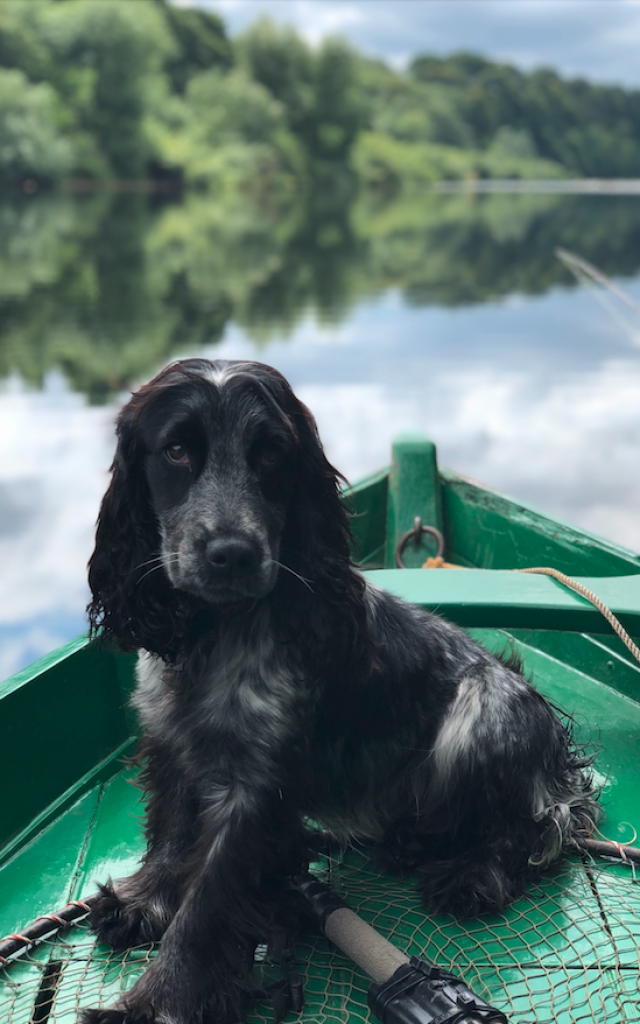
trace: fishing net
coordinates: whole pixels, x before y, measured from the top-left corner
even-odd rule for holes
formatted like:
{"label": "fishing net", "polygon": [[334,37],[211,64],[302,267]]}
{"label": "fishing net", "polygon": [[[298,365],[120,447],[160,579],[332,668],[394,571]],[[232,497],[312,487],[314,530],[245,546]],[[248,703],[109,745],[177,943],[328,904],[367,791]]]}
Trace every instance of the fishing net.
{"label": "fishing net", "polygon": [[[421,955],[458,974],[481,997],[505,1013],[512,1024],[624,1024],[640,1021],[640,890],[627,867],[572,859],[532,888],[527,896],[499,916],[460,924],[447,917],[427,917],[410,883],[380,874],[366,850],[353,849],[324,863],[323,878],[367,921],[408,953]],[[79,1007],[109,1004],[133,985],[155,954],[154,948],[136,948],[120,954],[97,943],[84,923],[59,933],[19,958],[0,973],[0,1020],[9,1024],[75,1024]],[[296,947],[296,959],[305,987],[304,1024],[363,1022],[370,1019],[365,1000],[370,981],[321,935],[304,934]],[[267,1001],[257,1004],[248,1019],[253,1024],[272,1024],[273,1008]],[[267,983],[277,977],[277,970],[260,951],[255,973]]]}

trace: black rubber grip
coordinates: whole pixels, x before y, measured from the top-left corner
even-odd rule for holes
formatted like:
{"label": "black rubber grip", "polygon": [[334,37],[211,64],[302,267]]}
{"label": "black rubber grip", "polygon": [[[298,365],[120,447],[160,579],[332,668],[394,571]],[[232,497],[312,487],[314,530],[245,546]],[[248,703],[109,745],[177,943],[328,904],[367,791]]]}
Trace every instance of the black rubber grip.
{"label": "black rubber grip", "polygon": [[326,919],[337,909],[348,908],[346,903],[327,886],[308,872],[295,877],[293,886],[304,896],[320,927],[323,931]]}
{"label": "black rubber grip", "polygon": [[373,983],[369,989],[368,1002],[370,1009],[383,1024],[477,1024],[509,1024],[503,1013],[493,1008],[469,989],[464,982],[453,974],[417,957],[412,957],[409,963],[398,968],[389,980],[381,984]]}

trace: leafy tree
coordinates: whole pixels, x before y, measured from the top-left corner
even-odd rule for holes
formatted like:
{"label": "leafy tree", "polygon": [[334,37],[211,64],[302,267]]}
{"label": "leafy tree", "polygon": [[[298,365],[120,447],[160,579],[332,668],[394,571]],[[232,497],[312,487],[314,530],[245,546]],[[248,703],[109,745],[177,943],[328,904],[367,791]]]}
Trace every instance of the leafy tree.
{"label": "leafy tree", "polygon": [[314,86],[314,59],[310,50],[293,29],[286,27],[278,28],[267,17],[261,17],[236,41],[236,51],[239,63],[253,79],[265,87],[283,106],[286,111],[288,125],[294,133],[303,135],[315,103]]}
{"label": "leafy tree", "polygon": [[[62,65],[68,62],[86,73],[77,110],[81,125],[94,135],[113,175],[119,178],[139,178],[145,175],[150,148],[143,129],[146,96],[150,77],[161,75],[164,60],[172,53],[174,44],[160,10],[153,0],[136,0],[135,5],[123,0],[67,0],[45,8],[40,30],[53,46]],[[75,77],[71,83],[62,76],[60,86],[72,103],[79,95],[74,95]]]}
{"label": "leafy tree", "polygon": [[327,39],[316,54],[289,28],[278,28],[266,18],[261,18],[236,42],[239,60],[253,78],[264,86],[283,106],[290,131],[301,140],[312,162],[323,161],[345,161],[364,120],[364,108],[359,86],[357,56],[340,40]]}
{"label": "leafy tree", "polygon": [[0,4],[0,68],[21,70],[31,81],[41,81],[49,77],[53,72],[51,54],[38,29],[38,24],[45,10],[49,5],[49,0],[11,0],[13,2]]}
{"label": "leafy tree", "polygon": [[505,129],[526,133],[535,153],[542,158],[560,163],[575,174],[591,176],[632,176],[640,174],[640,92],[593,85],[581,79],[565,81],[553,70],[541,69],[527,75],[511,66],[486,60],[475,55],[462,53],[443,58],[426,55],[416,58],[410,66],[410,76],[430,91],[446,90],[452,103],[472,132],[471,146],[504,149]]}
{"label": "leafy tree", "polygon": [[175,49],[165,61],[165,68],[168,73],[173,89],[179,93],[184,93],[190,75],[215,68],[229,69],[232,65],[234,60],[232,47],[227,38],[223,21],[212,12],[202,9],[180,8],[164,0],[154,0],[162,12],[176,44]]}
{"label": "leafy tree", "polygon": [[502,125],[497,131],[492,140],[491,147],[495,153],[518,159],[527,160],[535,159],[538,155],[537,148],[530,132],[525,128],[514,128],[508,125]]}
{"label": "leafy tree", "polygon": [[261,84],[252,80],[240,69],[225,74],[219,71],[203,72],[190,77],[182,109],[175,114],[180,123],[176,132],[166,122],[156,130],[159,152],[165,163],[180,168],[187,182],[194,185],[224,189],[236,187],[252,187],[256,192],[289,181],[304,172],[304,156],[299,143],[288,129],[285,108]]}
{"label": "leafy tree", "polygon": [[232,45],[217,14],[157,0],[0,0],[0,180],[20,182],[26,176],[53,182],[65,176],[126,178],[173,177],[202,188],[305,189],[311,179],[348,191],[355,179],[395,191],[416,188],[440,176],[640,176],[640,92],[561,79],[549,68],[531,73],[469,53],[418,56],[404,74],[356,54],[342,41],[330,38],[314,50],[293,31],[261,18]]}
{"label": "leafy tree", "polygon": [[343,161],[347,159],[351,148],[363,124],[364,109],[357,82],[357,61],[352,51],[338,40],[328,39],[323,43],[315,59],[314,103],[308,125],[308,134],[301,133],[314,157],[321,159]]}
{"label": "leafy tree", "polygon": [[72,169],[74,156],[72,144],[60,134],[60,127],[63,117],[60,100],[48,83],[31,84],[20,70],[0,70],[0,181],[19,183],[30,177],[59,178]]}

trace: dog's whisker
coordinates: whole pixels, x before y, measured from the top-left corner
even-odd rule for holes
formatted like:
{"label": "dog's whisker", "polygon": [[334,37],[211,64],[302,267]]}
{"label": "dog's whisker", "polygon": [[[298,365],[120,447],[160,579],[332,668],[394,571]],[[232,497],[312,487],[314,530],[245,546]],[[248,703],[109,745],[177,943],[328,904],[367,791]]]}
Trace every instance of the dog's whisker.
{"label": "dog's whisker", "polygon": [[160,563],[160,564],[154,566],[146,572],[137,580],[135,585],[137,586],[146,578],[153,573],[165,567],[166,565],[174,563],[179,560],[179,554],[164,557]]}
{"label": "dog's whisker", "polygon": [[139,586],[141,582],[153,573],[163,568],[163,563],[153,567],[146,572],[136,581],[135,586]]}
{"label": "dog's whisker", "polygon": [[[160,554],[141,563],[134,567],[132,571],[136,571],[145,567],[146,566],[156,562],[161,562],[165,556]],[[174,557],[174,553],[170,553],[169,557]]]}
{"label": "dog's whisker", "polygon": [[302,582],[309,590],[313,593],[312,581],[305,578],[283,563],[275,559],[271,559],[272,563],[287,571]]}

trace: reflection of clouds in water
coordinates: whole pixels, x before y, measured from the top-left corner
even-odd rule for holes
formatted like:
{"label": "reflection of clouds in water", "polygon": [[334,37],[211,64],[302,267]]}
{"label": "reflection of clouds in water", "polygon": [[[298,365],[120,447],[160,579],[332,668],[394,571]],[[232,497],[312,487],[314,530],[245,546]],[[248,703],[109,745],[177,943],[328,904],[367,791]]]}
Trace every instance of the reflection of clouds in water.
{"label": "reflection of clouds in water", "polygon": [[557,517],[636,549],[640,549],[640,362],[614,362],[582,380],[551,380],[546,391],[533,393],[528,379],[498,370],[450,375],[409,386],[403,391],[370,385],[341,388],[307,385],[297,390],[315,412],[328,454],[352,480],[387,462],[389,440],[400,430],[410,428],[421,430],[437,442],[440,462]]}
{"label": "reflection of clouds in water", "polygon": [[34,393],[13,382],[0,394],[0,431],[4,441],[0,472],[0,660],[0,677],[85,629],[83,609],[87,601],[86,563],[92,548],[94,524],[112,452],[112,410],[89,408],[82,397],[70,392],[54,377],[42,393]]}
{"label": "reflection of clouds in water", "polygon": [[340,385],[333,387],[323,385],[305,384],[297,388],[297,394],[314,413],[328,458],[351,482],[386,465],[390,457],[389,439],[411,426],[411,420],[417,418],[411,401],[386,391],[382,385]]}
{"label": "reflection of clouds in water", "polygon": [[[482,481],[486,485],[613,540],[640,550],[640,355],[574,294],[563,293],[470,309],[407,308],[398,292],[389,292],[373,301],[361,302],[342,326],[320,326],[311,314],[303,318],[287,341],[277,339],[257,347],[238,327],[230,326],[222,343],[201,353],[214,358],[248,358],[270,362],[283,372],[314,413],[329,457],[351,481],[388,463],[391,439],[403,430],[419,430],[437,442],[441,464]],[[86,599],[86,561],[92,549],[94,523],[112,455],[114,408],[92,409],[53,375],[43,393],[30,392],[14,382],[0,393],[0,427],[5,444],[0,469],[0,673],[1,677],[83,630]]]}
{"label": "reflection of clouds in water", "polygon": [[403,309],[400,295],[390,292],[375,303],[361,303],[348,323],[334,330],[319,327],[308,317],[288,344],[276,341],[257,351],[239,329],[231,328],[222,344],[208,352],[212,357],[264,359],[285,373],[316,416],[329,457],[352,480],[387,463],[391,438],[404,429],[420,430],[437,442],[441,463],[542,510],[632,548],[640,548],[640,358],[608,322],[594,315],[592,302],[576,302],[576,294],[556,292],[539,299],[526,299],[466,310]]}

